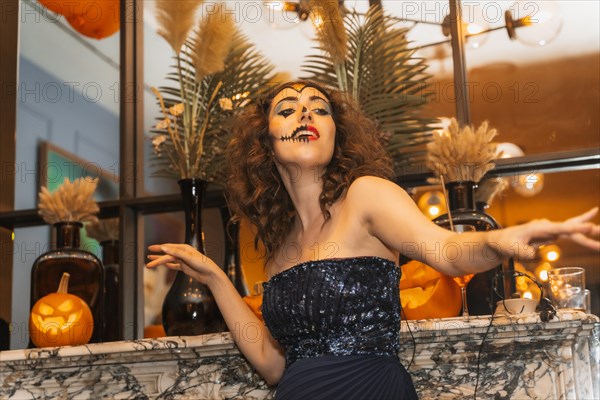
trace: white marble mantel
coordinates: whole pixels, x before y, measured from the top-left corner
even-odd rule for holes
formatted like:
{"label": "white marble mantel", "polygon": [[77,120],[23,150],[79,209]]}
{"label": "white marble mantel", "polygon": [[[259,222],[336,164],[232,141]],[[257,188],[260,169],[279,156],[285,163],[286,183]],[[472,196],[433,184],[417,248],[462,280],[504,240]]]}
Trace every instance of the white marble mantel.
{"label": "white marble mantel", "polygon": [[[400,357],[409,370],[422,399],[450,399],[473,398],[476,382],[478,399],[600,399],[600,323],[597,317],[579,312],[559,311],[558,317],[548,323],[542,323],[536,314],[494,318],[488,316],[476,317],[403,322],[401,332],[403,342]],[[57,348],[18,350],[0,352],[0,399],[34,399],[42,398],[73,399],[233,399],[256,399],[271,398],[275,392],[253,370],[237,350],[229,333],[191,337],[170,337]],[[476,362],[481,348],[479,369]]]}

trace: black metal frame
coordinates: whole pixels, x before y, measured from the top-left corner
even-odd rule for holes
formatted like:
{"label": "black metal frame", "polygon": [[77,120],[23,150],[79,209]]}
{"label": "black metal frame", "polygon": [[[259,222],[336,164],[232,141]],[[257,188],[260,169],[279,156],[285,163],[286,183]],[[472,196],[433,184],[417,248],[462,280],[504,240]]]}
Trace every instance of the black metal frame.
{"label": "black metal frame", "polygon": [[[499,159],[494,161],[495,167],[486,174],[484,178],[506,177],[535,172],[544,173],[596,169],[600,169],[600,148],[592,148],[588,149],[535,154],[521,157]],[[431,185],[427,180],[434,177],[433,172],[419,172],[402,175],[397,178],[397,183],[406,188]]]}
{"label": "black metal frame", "polygon": [[[19,0],[3,0],[0,4],[0,212],[6,212],[14,209],[15,168],[16,128],[16,112],[18,49]],[[0,318],[11,321],[12,292],[12,253],[5,250],[12,247],[12,229],[0,228]]]}
{"label": "black metal frame", "polygon": [[123,339],[135,339],[143,336],[143,315],[135,311],[143,308],[143,265],[138,261],[144,259],[142,244],[138,233],[142,231],[140,215],[125,199],[135,199],[138,193],[142,193],[143,178],[140,174],[143,166],[143,95],[143,6],[141,1],[133,0],[123,0],[119,3],[121,8],[120,35],[120,80],[121,84],[120,103],[120,199],[118,204],[120,227],[120,238],[128,238],[128,240],[120,240],[119,298],[121,306],[119,320]]}

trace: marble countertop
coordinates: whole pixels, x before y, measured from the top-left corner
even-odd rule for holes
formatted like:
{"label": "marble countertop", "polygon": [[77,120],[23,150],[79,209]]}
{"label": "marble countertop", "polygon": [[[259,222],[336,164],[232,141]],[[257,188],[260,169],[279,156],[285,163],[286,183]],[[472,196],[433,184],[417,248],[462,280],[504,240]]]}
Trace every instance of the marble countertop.
{"label": "marble countertop", "polygon": [[[600,321],[598,317],[574,311],[559,310],[556,318],[544,324],[536,313],[506,316],[439,319],[402,322],[400,359],[410,372],[420,397],[430,399],[473,398],[475,391],[478,399],[519,398],[587,399],[597,397],[600,389],[596,383],[600,361]],[[230,332],[197,336],[145,339],[74,346],[6,351],[0,352],[0,399],[75,398],[89,399],[104,398],[201,399],[272,399],[276,388],[266,384],[239,352]],[[251,330],[238,332],[250,335]]]}
{"label": "marble countertop", "polygon": [[[77,346],[52,347],[5,351],[0,352],[0,372],[2,363],[29,360],[33,361],[37,360],[94,356],[104,355],[103,359],[108,363],[115,358],[122,362],[126,356],[139,356],[143,353],[151,353],[156,356],[153,360],[160,360],[160,354],[175,354],[177,358],[217,356],[230,353],[240,354],[229,332],[196,336],[162,337],[162,338],[100,343]],[[200,349],[190,352],[185,350]]]}
{"label": "marble countertop", "polygon": [[[33,361],[46,359],[77,358],[102,355],[102,361],[109,363],[116,358],[122,363],[125,357],[141,357],[141,353],[147,354],[152,353],[154,360],[160,359],[161,353],[170,359],[174,353],[178,359],[216,356],[239,353],[230,332],[195,336],[166,337],[154,339],[143,339],[76,346],[55,347],[4,351],[0,352],[0,372],[3,368],[2,363],[30,360]],[[548,323],[542,323],[537,313],[531,313],[506,316],[479,316],[407,321],[401,323],[401,333],[403,337],[411,333],[415,338],[424,337],[430,340],[438,334],[443,336],[446,340],[452,335],[451,331],[460,336],[460,332],[467,331],[474,334],[485,332],[490,324],[496,330],[524,330],[539,329],[553,331],[571,326],[592,325],[597,324],[600,320],[597,316],[586,314],[579,311],[559,310],[556,317]]]}

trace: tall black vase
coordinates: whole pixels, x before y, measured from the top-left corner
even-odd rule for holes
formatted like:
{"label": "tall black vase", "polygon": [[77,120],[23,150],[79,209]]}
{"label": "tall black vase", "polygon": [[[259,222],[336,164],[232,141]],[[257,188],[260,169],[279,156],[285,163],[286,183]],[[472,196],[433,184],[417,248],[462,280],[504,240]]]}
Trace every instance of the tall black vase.
{"label": "tall black vase", "polygon": [[120,327],[121,315],[121,311],[119,289],[119,240],[108,240],[100,243],[102,247],[102,259],[105,271],[105,293],[104,316],[104,327],[103,340],[106,342],[123,340]]}
{"label": "tall black vase", "polygon": [[[163,302],[162,315],[163,326],[168,336],[185,336],[221,332],[227,329],[225,323],[212,294],[207,286],[189,277],[179,270],[174,281]],[[185,243],[192,246],[204,254],[206,254],[202,221],[203,196],[205,191],[207,182],[199,179],[183,179],[179,181],[181,191],[185,217]]]}
{"label": "tall black vase", "polygon": [[248,287],[243,269],[241,263],[239,248],[239,226],[240,226],[239,222],[230,222],[231,214],[229,208],[226,206],[221,208],[221,217],[224,225],[225,235],[224,239],[225,247],[225,266],[227,275],[237,290],[241,297],[249,295],[250,291]]}
{"label": "tall black vase", "polygon": [[[474,198],[474,191],[477,186],[474,182],[466,181],[459,182],[450,182],[445,185],[448,196],[448,206],[451,212],[452,222],[454,226],[466,225],[473,226],[476,231],[485,231],[498,229],[499,225],[491,216],[484,212],[476,209]],[[487,315],[492,313],[492,307],[500,298],[493,290],[493,283],[495,275],[503,271],[503,265],[501,264],[496,267],[488,271],[476,274],[469,283],[467,287],[467,302],[470,315]],[[450,219],[447,213],[434,219],[435,223],[445,228],[450,229]],[[496,288],[500,295],[504,296],[504,287]]]}

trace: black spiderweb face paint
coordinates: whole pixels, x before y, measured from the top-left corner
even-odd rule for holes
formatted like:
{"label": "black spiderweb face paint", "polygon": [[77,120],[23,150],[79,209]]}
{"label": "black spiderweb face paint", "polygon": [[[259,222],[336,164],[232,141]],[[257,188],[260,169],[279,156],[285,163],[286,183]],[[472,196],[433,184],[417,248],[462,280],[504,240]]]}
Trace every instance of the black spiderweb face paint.
{"label": "black spiderweb face paint", "polygon": [[308,143],[310,141],[318,140],[321,137],[318,131],[315,127],[306,125],[301,125],[295,129],[291,135],[287,136],[283,136],[279,139],[282,141],[296,141]]}
{"label": "black spiderweb face paint", "polygon": [[[299,91],[297,86],[291,86],[283,89],[277,94],[273,100],[272,109],[270,113],[270,122],[274,139],[286,142],[304,142],[306,143],[317,140],[322,137],[317,126],[330,124],[333,117],[332,106],[329,101],[328,96],[316,88],[309,86],[304,86]],[[297,127],[297,123],[302,124]]]}

